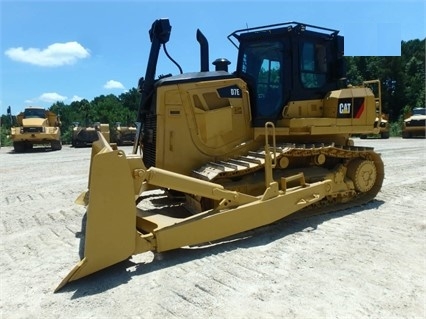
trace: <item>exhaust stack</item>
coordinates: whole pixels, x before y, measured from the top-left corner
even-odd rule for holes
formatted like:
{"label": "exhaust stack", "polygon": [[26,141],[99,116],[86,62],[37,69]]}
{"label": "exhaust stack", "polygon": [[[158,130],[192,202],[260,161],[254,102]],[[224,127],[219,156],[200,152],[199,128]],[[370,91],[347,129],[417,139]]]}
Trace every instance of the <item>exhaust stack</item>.
{"label": "exhaust stack", "polygon": [[201,67],[200,71],[203,72],[208,72],[209,70],[209,53],[208,42],[206,38],[202,32],[198,29],[197,28],[196,38],[200,45],[200,59]]}

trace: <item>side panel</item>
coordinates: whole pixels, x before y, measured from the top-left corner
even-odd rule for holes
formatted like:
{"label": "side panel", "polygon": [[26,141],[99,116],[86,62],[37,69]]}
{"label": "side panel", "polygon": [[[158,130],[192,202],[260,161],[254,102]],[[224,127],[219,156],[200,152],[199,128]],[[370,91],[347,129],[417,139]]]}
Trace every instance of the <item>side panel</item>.
{"label": "side panel", "polygon": [[[369,88],[363,87],[353,87],[344,89],[332,91],[322,100],[300,101],[295,101],[291,102],[284,108],[282,120],[277,121],[278,133],[283,136],[299,136],[298,141],[302,140],[304,135],[315,135],[317,140],[319,135],[332,137],[333,136],[353,134],[365,134],[374,133],[377,129],[374,125],[376,118],[376,103],[375,96]],[[325,140],[329,141],[330,137]]]}
{"label": "side panel", "polygon": [[[156,161],[155,166],[184,174],[190,174],[191,170],[203,164],[207,161],[213,160],[246,150],[252,139],[253,133],[250,123],[251,119],[250,114],[248,91],[243,81],[239,79],[227,79],[223,80],[199,82],[200,83],[191,82],[160,86],[157,90],[157,104]],[[185,161],[177,160],[185,157]]]}
{"label": "side panel", "polygon": [[333,118],[337,118],[337,125],[366,126],[364,125],[371,126],[373,129],[376,116],[376,108],[374,95],[369,88],[362,87],[355,88],[349,88],[340,90],[332,91],[324,102],[324,117]]}

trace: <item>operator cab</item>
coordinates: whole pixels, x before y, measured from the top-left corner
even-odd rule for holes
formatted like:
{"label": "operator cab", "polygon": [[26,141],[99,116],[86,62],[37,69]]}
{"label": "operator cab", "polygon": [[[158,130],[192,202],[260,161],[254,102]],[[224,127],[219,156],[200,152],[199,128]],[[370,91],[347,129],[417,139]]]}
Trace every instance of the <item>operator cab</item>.
{"label": "operator cab", "polygon": [[[265,122],[270,121],[274,122],[282,118],[282,111],[285,105],[293,101],[323,99],[328,92],[340,88],[341,80],[345,75],[343,60],[343,37],[337,35],[339,31],[293,22],[234,31],[228,38],[239,50],[236,71],[236,75],[244,80],[248,84],[251,96],[252,117],[254,126],[263,126]],[[237,38],[239,45],[235,44],[231,37]]]}

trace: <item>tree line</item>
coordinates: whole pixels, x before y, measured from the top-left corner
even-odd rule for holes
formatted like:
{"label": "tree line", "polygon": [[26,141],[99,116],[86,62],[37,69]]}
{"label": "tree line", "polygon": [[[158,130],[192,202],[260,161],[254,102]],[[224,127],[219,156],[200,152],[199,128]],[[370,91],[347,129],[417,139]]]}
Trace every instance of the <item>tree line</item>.
{"label": "tree line", "polygon": [[[390,122],[397,128],[401,123],[405,114],[416,107],[425,107],[425,86],[426,81],[425,70],[425,39],[421,40],[401,41],[401,56],[385,57],[346,57],[347,80],[348,84],[358,85],[365,80],[380,79],[382,84],[382,106],[384,113],[388,114]],[[99,96],[90,101],[85,99],[67,104],[60,102],[52,104],[49,110],[59,115],[62,123],[62,139],[64,144],[70,143],[73,123],[78,122],[83,126],[87,126],[96,122],[109,123],[112,128],[116,122],[120,122],[124,125],[132,124],[136,119],[140,95],[135,87],[117,96],[112,94]],[[7,137],[10,131],[10,127],[14,125],[12,117],[5,115],[1,115],[1,145],[11,144]],[[393,131],[394,136],[400,133],[397,129]],[[19,109],[18,113],[23,110]]]}
{"label": "tree line", "polygon": [[346,57],[347,75],[348,82],[352,84],[358,84],[365,80],[380,79],[382,83],[382,107],[385,113],[389,116],[390,122],[400,122],[405,114],[416,107],[425,107],[425,88],[426,84],[425,69],[425,39],[421,40],[417,39],[401,43],[401,56],[387,57]]}

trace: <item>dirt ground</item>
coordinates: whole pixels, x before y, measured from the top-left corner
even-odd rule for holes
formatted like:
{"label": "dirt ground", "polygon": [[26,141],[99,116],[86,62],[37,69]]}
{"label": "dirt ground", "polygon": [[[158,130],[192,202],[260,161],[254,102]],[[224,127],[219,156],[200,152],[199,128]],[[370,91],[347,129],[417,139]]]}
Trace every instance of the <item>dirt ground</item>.
{"label": "dirt ground", "polygon": [[[212,246],[199,248],[184,248],[161,254],[145,253],[66,286],[58,293],[52,292],[79,260],[78,252],[81,222],[86,209],[73,201],[86,188],[91,148],[75,149],[65,145],[60,152],[43,151],[16,155],[10,147],[0,147],[1,213],[1,257],[0,262],[1,284],[1,318],[269,318],[426,318],[426,221],[425,217],[426,197],[426,140],[391,138],[387,140],[355,140],[355,145],[373,146],[382,156],[385,166],[385,177],[383,188],[374,201],[366,205],[330,214],[291,221],[283,221],[246,233],[237,240],[229,240]],[[130,153],[131,147],[123,147],[126,153]]]}

